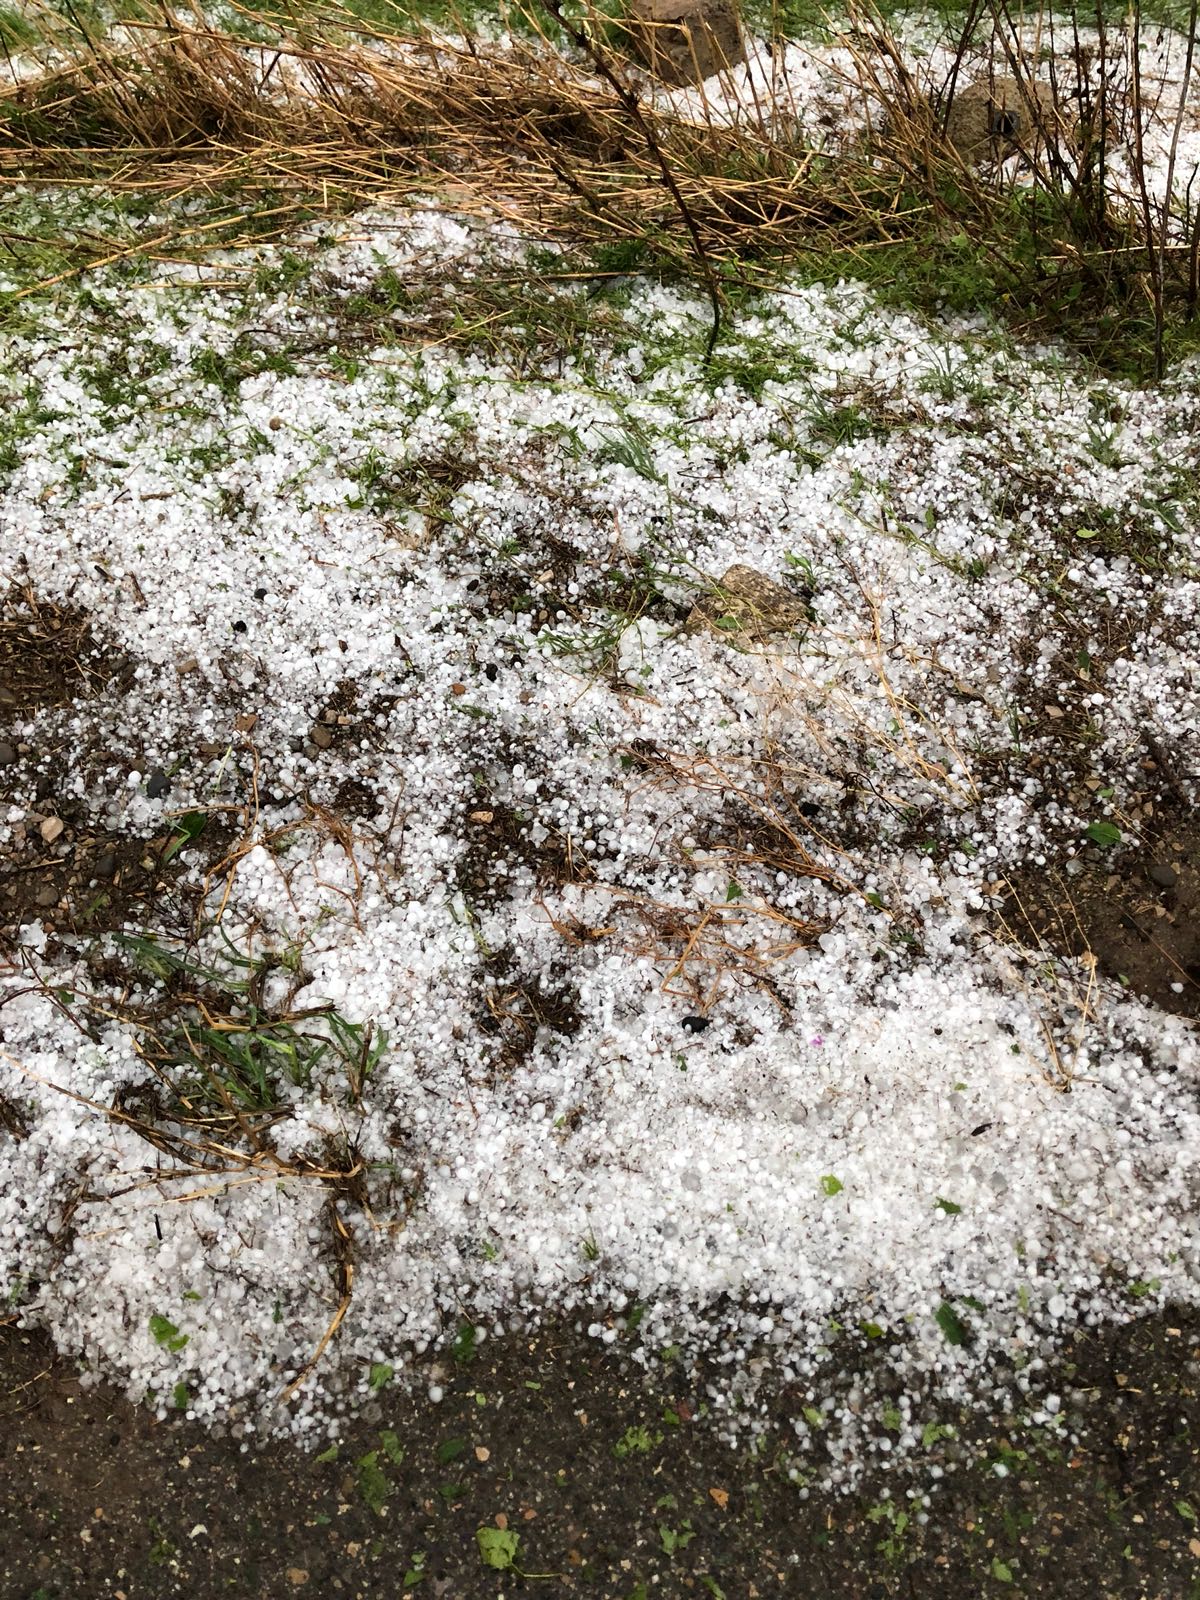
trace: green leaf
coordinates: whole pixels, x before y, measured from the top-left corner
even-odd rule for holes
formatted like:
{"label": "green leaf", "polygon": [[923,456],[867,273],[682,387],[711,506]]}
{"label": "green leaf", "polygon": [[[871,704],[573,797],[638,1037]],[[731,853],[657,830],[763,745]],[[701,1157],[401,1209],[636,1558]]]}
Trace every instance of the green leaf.
{"label": "green leaf", "polygon": [[961,1214],[962,1208],[961,1206],[943,1197],[937,1197],[936,1206],[945,1213],[949,1215],[954,1215]]}
{"label": "green leaf", "polygon": [[743,892],[742,888],[734,879],[728,883],[725,898],[727,903],[742,899]]}
{"label": "green leaf", "polygon": [[461,1365],[467,1365],[475,1358],[477,1334],[475,1326],[465,1319],[460,1325],[457,1335],[451,1347],[451,1352],[455,1361]]}
{"label": "green leaf", "polygon": [[314,1458],[316,1462],[324,1464],[336,1461],[339,1455],[339,1444],[335,1441],[324,1451],[319,1454]]}
{"label": "green leaf", "polygon": [[711,1575],[706,1574],[701,1576],[701,1581],[710,1594],[713,1596],[713,1600],[726,1600],[725,1592]]}
{"label": "green leaf", "polygon": [[1105,820],[1100,820],[1090,824],[1085,831],[1086,837],[1094,843],[1105,848],[1109,848],[1120,843],[1123,838],[1120,829],[1110,822]]}
{"label": "green leaf", "polygon": [[181,850],[187,847],[197,838],[207,825],[208,817],[206,813],[196,811],[187,813],[175,822],[175,836],[163,852],[162,863],[166,864]]}
{"label": "green leaf", "polygon": [[937,1323],[948,1343],[957,1347],[966,1345],[969,1341],[968,1329],[950,1303],[942,1302],[935,1314]]}
{"label": "green leaf", "polygon": [[901,1411],[893,1405],[888,1405],[883,1408],[882,1418],[885,1428],[894,1432],[900,1432],[903,1424],[903,1419]]}
{"label": "green leaf", "polygon": [[820,1429],[824,1427],[825,1421],[825,1415],[821,1410],[813,1406],[805,1405],[802,1413],[812,1429]]}
{"label": "green leaf", "polygon": [[446,1465],[461,1457],[466,1449],[466,1442],[462,1438],[452,1437],[445,1440],[438,1446],[436,1454],[439,1464]]}
{"label": "green leaf", "polygon": [[1138,1280],[1130,1283],[1128,1287],[1129,1294],[1135,1298],[1144,1298],[1158,1291],[1161,1286],[1160,1279]]}
{"label": "green leaf", "polygon": [[184,1334],[167,1318],[157,1313],[149,1317],[149,1329],[156,1342],[173,1353],[177,1353],[189,1343],[189,1336]]}
{"label": "green leaf", "polygon": [[1089,527],[1081,526],[1075,530],[1076,537],[1086,540],[1090,540],[1098,537],[1098,531]]}
{"label": "green leaf", "polygon": [[1000,1582],[1008,1584],[1013,1582],[1013,1575],[1009,1566],[997,1557],[993,1559],[991,1570],[992,1576]]}
{"label": "green leaf", "polygon": [[370,1509],[379,1515],[391,1493],[391,1484],[378,1464],[378,1451],[371,1451],[358,1460],[358,1486],[364,1500]]}
{"label": "green leaf", "polygon": [[1192,1503],[1186,1500],[1175,1501],[1175,1509],[1182,1519],[1192,1524],[1197,1523],[1197,1513]]}
{"label": "green leaf", "polygon": [[859,1323],[860,1330],[868,1339],[876,1339],[884,1336],[885,1330],[883,1326],[873,1321],[865,1320]]}
{"label": "green leaf", "polygon": [[176,1408],[181,1410],[186,1409],[189,1397],[189,1391],[186,1383],[181,1381],[175,1384],[173,1391],[173,1403]]}
{"label": "green leaf", "polygon": [[954,1437],[954,1428],[934,1422],[930,1422],[924,1425],[922,1432],[922,1446],[928,1450],[943,1439]]}
{"label": "green leaf", "polygon": [[369,1375],[369,1386],[372,1390],[377,1391],[387,1386],[394,1376],[394,1367],[385,1361],[371,1364]]}
{"label": "green leaf", "polygon": [[820,1180],[820,1186],[825,1196],[831,1197],[843,1191],[845,1185],[834,1175],[823,1175]]}
{"label": "green leaf", "polygon": [[391,1430],[383,1430],[380,1435],[380,1445],[383,1452],[394,1465],[400,1465],[403,1461],[405,1452],[397,1434]]}
{"label": "green leaf", "polygon": [[519,1536],[513,1532],[490,1527],[480,1527],[477,1531],[476,1538],[482,1562],[485,1566],[497,1570],[509,1570],[514,1566],[519,1543]]}

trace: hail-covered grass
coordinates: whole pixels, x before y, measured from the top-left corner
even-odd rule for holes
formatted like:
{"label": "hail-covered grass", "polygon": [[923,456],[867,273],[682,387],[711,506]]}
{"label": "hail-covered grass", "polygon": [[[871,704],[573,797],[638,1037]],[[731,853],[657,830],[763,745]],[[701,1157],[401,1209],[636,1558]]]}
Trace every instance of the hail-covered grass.
{"label": "hail-covered grass", "polygon": [[[42,833],[41,860],[68,864],[88,833],[156,841],[192,892],[190,920],[111,917],[97,933],[53,904],[24,918],[0,978],[0,1293],[92,1367],[198,1415],[314,1436],[369,1393],[378,1371],[420,1372],[427,1352],[562,1316],[650,1358],[667,1346],[716,1356],[711,1403],[747,1417],[782,1381],[797,1384],[796,1432],[841,1459],[857,1424],[856,1373],[891,1364],[917,1389],[959,1399],[1009,1385],[1040,1395],[1040,1363],[1062,1329],[1196,1294],[1197,1057],[1192,1028],[1087,966],[1016,945],[991,909],[1008,874],[1076,872],[1089,851],[1136,871],[1152,750],[1189,794],[1198,769],[1195,381],[1184,371],[1149,391],[1098,378],[1057,351],[1019,349],[984,325],[927,323],[879,305],[854,283],[788,284],[736,310],[707,369],[704,300],[638,277],[569,282],[511,231],[421,209],[361,215],[335,242],[313,230],[260,255],[256,288],[217,262],[181,286],[168,265],[44,297],[2,344],[0,588],[81,614],[121,670],[64,706],[10,710],[0,850]],[[765,638],[711,593],[738,563],[773,579],[809,606],[807,622]],[[905,1401],[900,1446],[923,1427]]]}

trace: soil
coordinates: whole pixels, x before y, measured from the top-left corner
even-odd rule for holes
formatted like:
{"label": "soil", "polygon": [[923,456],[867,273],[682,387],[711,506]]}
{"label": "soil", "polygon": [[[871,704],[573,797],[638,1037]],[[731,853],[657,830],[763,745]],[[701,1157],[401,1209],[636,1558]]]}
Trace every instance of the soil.
{"label": "soil", "polygon": [[1087,853],[1075,878],[1049,869],[1031,869],[1010,878],[1001,911],[1006,924],[1019,943],[1075,958],[1095,958],[1098,971],[1166,1011],[1189,1017],[1200,1017],[1200,828],[1192,817],[1173,818],[1135,851],[1124,851],[1118,859],[1098,847]]}
{"label": "soil", "polygon": [[[961,1600],[965,1596],[1040,1596],[1062,1600],[1186,1600],[1200,1592],[1200,1314],[1164,1311],[1121,1328],[1079,1332],[1062,1356],[1077,1444],[1009,1419],[967,1418],[924,1527],[905,1517],[903,1485],[895,1473],[851,1495],[799,1494],[770,1443],[756,1453],[733,1451],[701,1417],[696,1375],[667,1364],[645,1379],[614,1350],[566,1329],[479,1348],[450,1372],[440,1404],[388,1385],[334,1452],[306,1453],[279,1441],[256,1448],[183,1419],[163,1422],[102,1386],[87,1388],[38,1335],[0,1327],[0,1592],[9,1600],[147,1600],[151,1597],[401,1596],[404,1592],[462,1600],[522,1593],[611,1597],[805,1595],[830,1600]],[[513,1568],[492,1570],[481,1562],[480,1528],[517,1534]]]}

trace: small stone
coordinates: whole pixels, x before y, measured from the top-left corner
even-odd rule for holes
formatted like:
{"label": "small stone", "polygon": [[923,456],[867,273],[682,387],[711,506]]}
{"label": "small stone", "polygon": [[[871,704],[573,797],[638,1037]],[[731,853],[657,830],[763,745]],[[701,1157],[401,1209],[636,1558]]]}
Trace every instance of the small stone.
{"label": "small stone", "polygon": [[633,0],[624,26],[635,52],[649,71],[666,84],[696,84],[745,61],[745,43],[733,0]]}
{"label": "small stone", "polygon": [[310,730],[310,740],[319,749],[328,749],[333,741],[333,734],[329,727],[322,723],[314,723]]}
{"label": "small stone", "polygon": [[488,1461],[490,1457],[490,1450],[484,1446],[476,1446],[474,1452],[476,1458],[480,1463],[484,1463]]}
{"label": "small stone", "polygon": [[111,878],[115,874],[116,864],[116,857],[114,852],[110,850],[105,850],[97,857],[93,869],[95,877],[99,879]]}
{"label": "small stone", "polygon": [[1152,863],[1148,869],[1148,876],[1153,883],[1162,888],[1167,889],[1175,887],[1178,882],[1179,874],[1174,868],[1164,863]]}
{"label": "small stone", "polygon": [[149,774],[146,785],[146,793],[148,798],[159,799],[163,797],[169,792],[170,783],[165,773],[160,769],[156,768]]}
{"label": "small stone", "polygon": [[50,844],[60,837],[64,830],[65,825],[61,819],[55,816],[46,817],[41,823],[39,830],[41,837],[45,843]]}
{"label": "small stone", "polygon": [[17,759],[17,754],[15,749],[11,744],[4,742],[0,742],[0,767],[11,765],[15,763]]}
{"label": "small stone", "polygon": [[685,1030],[691,1033],[698,1034],[708,1028],[710,1024],[710,1019],[699,1015],[689,1015],[682,1018],[682,1025]]}
{"label": "small stone", "polygon": [[738,564],[728,568],[719,581],[714,581],[710,592],[697,601],[687,619],[688,629],[705,628],[727,639],[763,641],[773,634],[792,631],[808,619],[807,603],[791,590],[747,566]]}
{"label": "small stone", "polygon": [[46,884],[38,889],[35,896],[35,903],[40,907],[46,908],[55,904],[59,896],[53,885]]}
{"label": "small stone", "polygon": [[295,1567],[288,1567],[286,1574],[289,1582],[295,1587],[299,1587],[305,1585],[309,1580],[309,1573],[306,1569],[302,1569]]}

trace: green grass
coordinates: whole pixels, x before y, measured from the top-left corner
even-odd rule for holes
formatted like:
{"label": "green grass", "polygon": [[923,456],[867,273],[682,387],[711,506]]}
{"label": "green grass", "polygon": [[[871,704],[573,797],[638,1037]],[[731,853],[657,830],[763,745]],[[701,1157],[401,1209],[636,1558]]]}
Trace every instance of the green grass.
{"label": "green grass", "polygon": [[119,935],[116,940],[150,989],[143,1011],[143,1048],[173,1092],[176,1112],[191,1120],[277,1113],[287,1107],[286,1085],[310,1090],[319,1081],[338,1085],[345,1103],[357,1101],[387,1048],[387,1035],[368,1024],[352,1023],[330,1006],[296,1015],[269,1009],[258,999],[264,982],[273,969],[291,970],[288,953],[250,958],[230,947],[219,964],[205,964],[149,935]]}

